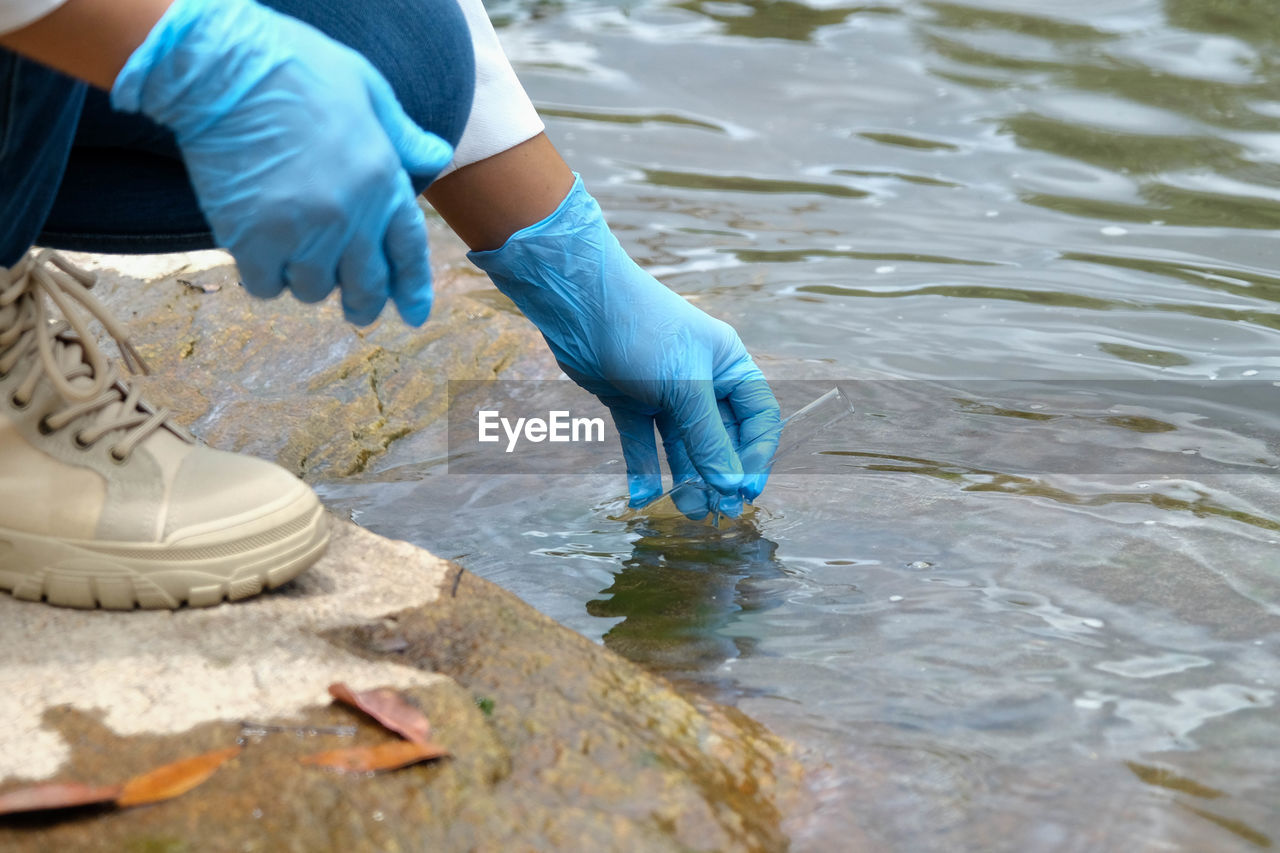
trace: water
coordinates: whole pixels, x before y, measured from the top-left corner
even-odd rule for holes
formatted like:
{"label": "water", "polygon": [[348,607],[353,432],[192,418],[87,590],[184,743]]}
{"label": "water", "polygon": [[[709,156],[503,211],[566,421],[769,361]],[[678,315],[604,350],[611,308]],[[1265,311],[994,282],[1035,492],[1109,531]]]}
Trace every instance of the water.
{"label": "water", "polygon": [[1256,850],[1280,841],[1280,505],[1275,466],[1280,449],[1280,288],[1274,230],[1280,223],[1280,21],[1267,0],[1064,0],[956,2],[634,2],[494,4],[503,39],[558,144],[598,197],[626,246],[669,285],[735,325],[769,377],[841,381],[861,414],[817,451],[825,473],[776,477],[753,516],[719,530],[624,512],[622,476],[479,479],[446,474],[443,461],[389,456],[376,475],[323,487],[326,499],[374,530],[418,542],[507,587],[570,627],[670,676],[736,704],[799,743],[814,769],[815,808],[791,822],[797,848],[929,850]]}

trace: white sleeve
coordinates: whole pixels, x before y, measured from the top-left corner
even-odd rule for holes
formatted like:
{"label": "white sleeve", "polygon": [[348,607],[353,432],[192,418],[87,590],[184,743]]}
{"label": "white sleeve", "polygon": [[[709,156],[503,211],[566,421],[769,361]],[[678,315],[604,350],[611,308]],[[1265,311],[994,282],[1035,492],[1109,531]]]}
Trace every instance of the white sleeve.
{"label": "white sleeve", "polygon": [[463,166],[491,157],[533,137],[543,130],[544,126],[504,52],[481,0],[458,0],[470,28],[476,64],[476,85],[471,111],[453,161],[440,175],[447,174]]}
{"label": "white sleeve", "polygon": [[0,0],[0,34],[7,33],[21,28],[48,14],[63,4],[66,0]]}

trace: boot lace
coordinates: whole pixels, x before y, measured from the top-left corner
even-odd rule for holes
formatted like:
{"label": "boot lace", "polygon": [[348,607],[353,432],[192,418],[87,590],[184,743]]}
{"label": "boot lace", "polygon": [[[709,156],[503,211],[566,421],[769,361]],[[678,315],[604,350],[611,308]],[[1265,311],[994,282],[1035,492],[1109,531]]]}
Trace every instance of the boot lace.
{"label": "boot lace", "polygon": [[[41,377],[47,379],[67,406],[42,418],[38,426],[43,433],[54,433],[83,418],[88,420],[75,434],[76,445],[88,449],[109,434],[120,434],[109,453],[117,462],[124,462],[142,440],[164,428],[188,442],[196,441],[185,428],[171,421],[171,412],[164,408],[156,409],[140,399],[140,391],[123,381],[95,341],[84,314],[96,320],[115,341],[130,372],[148,374],[148,367],[118,322],[90,291],[97,276],[76,266],[55,251],[41,250],[29,253],[10,270],[0,269],[0,371],[3,378],[27,359],[31,364],[10,397],[18,409],[28,405]],[[46,297],[52,301],[64,319],[51,318]]]}

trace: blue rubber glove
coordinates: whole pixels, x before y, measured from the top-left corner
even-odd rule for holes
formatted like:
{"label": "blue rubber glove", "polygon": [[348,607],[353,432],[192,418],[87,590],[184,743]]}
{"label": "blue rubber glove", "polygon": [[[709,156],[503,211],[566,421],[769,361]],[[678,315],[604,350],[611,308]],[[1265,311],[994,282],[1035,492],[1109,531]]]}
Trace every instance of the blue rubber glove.
{"label": "blue rubber glove", "polygon": [[374,321],[390,296],[406,321],[416,326],[426,321],[432,303],[425,226],[408,173],[432,177],[452,159],[450,144],[416,126],[403,111],[386,80],[365,58],[306,24],[249,0],[176,0],[125,64],[110,93],[118,110],[143,113],[174,131],[197,196],[218,244],[235,255],[245,287],[257,297],[274,297],[287,286],[304,302],[320,301],[339,285],[346,318],[361,325]]}
{"label": "blue rubber glove", "polygon": [[[663,493],[654,426],[662,435],[670,469],[677,483],[701,478],[720,494],[719,511],[730,515],[763,490],[778,434],[779,407],[765,379],[730,326],[705,314],[638,267],[613,236],[596,202],[576,177],[572,190],[551,216],[514,234],[501,248],[468,255],[541,331],[564,372],[608,406],[621,438],[629,478],[630,506],[643,506]],[[684,501],[680,508],[693,518],[708,512],[707,491],[698,491],[701,507]],[[737,447],[750,447],[740,460]]]}

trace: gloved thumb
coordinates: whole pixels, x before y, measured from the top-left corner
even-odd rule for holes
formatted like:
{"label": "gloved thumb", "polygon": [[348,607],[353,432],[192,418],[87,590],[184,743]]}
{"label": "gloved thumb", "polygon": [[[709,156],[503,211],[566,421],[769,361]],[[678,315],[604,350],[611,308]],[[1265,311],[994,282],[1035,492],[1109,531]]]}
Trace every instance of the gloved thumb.
{"label": "gloved thumb", "polygon": [[377,117],[399,157],[403,167],[411,176],[433,178],[453,160],[454,151],[451,145],[439,136],[419,127],[404,110],[387,80],[371,65],[366,66],[366,79],[372,106]]}
{"label": "gloved thumb", "polygon": [[743,481],[743,468],[720,415],[711,382],[680,382],[680,387],[670,405],[670,412],[683,439],[691,462],[705,481],[723,495],[735,494]]}

